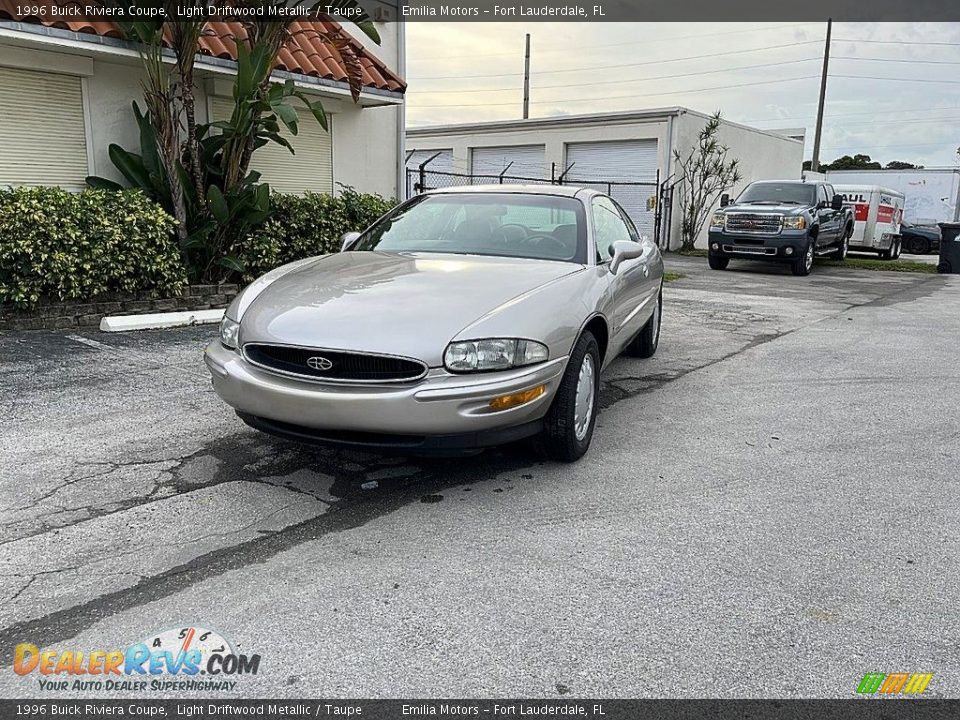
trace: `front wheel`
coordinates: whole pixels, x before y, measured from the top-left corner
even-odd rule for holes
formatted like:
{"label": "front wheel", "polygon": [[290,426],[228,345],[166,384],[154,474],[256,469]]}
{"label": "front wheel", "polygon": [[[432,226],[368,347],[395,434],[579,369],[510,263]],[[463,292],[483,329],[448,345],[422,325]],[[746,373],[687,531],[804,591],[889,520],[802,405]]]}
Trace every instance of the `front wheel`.
{"label": "front wheel", "polygon": [[846,259],[849,249],[849,240],[850,236],[845,232],[840,242],[838,249],[832,254],[832,258],[839,261],[842,261]]}
{"label": "front wheel", "polygon": [[597,413],[599,388],[600,360],[598,344],[591,332],[584,332],[575,345],[553,402],[544,420],[544,428],[538,439],[539,448],[546,457],[563,462],[574,462],[586,453],[591,441]]}
{"label": "front wheel", "polygon": [[729,258],[719,256],[709,255],[708,258],[709,267],[714,270],[725,270],[728,266],[729,262]]}
{"label": "front wheel", "polygon": [[802,256],[799,257],[792,261],[791,266],[792,274],[796,276],[805,276],[809,275],[813,267],[814,255],[814,249],[815,241],[810,239]]}

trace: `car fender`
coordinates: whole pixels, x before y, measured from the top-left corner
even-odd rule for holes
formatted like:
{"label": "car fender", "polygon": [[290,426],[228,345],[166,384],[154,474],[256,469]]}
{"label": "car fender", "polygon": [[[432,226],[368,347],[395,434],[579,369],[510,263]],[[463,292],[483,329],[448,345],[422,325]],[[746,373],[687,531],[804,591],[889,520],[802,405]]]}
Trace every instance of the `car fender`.
{"label": "car fender", "polygon": [[581,331],[593,316],[604,313],[609,300],[605,285],[598,282],[594,267],[584,267],[579,271],[563,276],[529,291],[499,306],[462,329],[453,340],[464,340],[501,337],[515,337],[534,340],[547,345],[551,359],[568,355]]}

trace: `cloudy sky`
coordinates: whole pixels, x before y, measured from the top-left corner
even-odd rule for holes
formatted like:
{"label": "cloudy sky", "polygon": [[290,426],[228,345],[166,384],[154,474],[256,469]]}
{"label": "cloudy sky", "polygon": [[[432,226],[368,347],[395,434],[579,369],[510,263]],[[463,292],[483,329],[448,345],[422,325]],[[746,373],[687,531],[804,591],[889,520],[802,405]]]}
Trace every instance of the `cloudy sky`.
{"label": "cloudy sky", "polygon": [[[720,109],[726,118],[761,128],[807,127],[807,159],[811,154],[825,31],[824,23],[465,23],[409,22],[407,28],[408,126],[520,118],[521,114],[524,33],[531,33],[531,118],[681,105],[705,112]],[[878,161],[903,160],[925,165],[956,167],[960,132],[960,23],[835,23],[834,27],[821,160],[829,161],[843,154],[865,153]]]}

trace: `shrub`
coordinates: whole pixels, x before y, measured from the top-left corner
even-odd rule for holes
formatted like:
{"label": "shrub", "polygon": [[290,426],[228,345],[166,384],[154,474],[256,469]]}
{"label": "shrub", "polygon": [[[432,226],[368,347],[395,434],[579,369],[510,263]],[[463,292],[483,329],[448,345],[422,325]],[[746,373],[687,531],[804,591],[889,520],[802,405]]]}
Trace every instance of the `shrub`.
{"label": "shrub", "polygon": [[396,202],[376,195],[358,193],[351,188],[345,188],[338,196],[310,193],[301,196],[275,193],[271,196],[271,217],[234,247],[232,252],[244,265],[243,281],[248,282],[277,266],[306,257],[340,251],[340,238],[344,232],[363,230],[393,206]]}
{"label": "shrub", "polygon": [[0,302],[24,308],[34,305],[45,295],[64,300],[85,300],[107,292],[155,291],[162,294],[174,294],[186,281],[184,268],[173,235],[175,221],[158,205],[138,191],[85,190],[79,193],[70,193],[58,188],[34,188],[0,189]]}

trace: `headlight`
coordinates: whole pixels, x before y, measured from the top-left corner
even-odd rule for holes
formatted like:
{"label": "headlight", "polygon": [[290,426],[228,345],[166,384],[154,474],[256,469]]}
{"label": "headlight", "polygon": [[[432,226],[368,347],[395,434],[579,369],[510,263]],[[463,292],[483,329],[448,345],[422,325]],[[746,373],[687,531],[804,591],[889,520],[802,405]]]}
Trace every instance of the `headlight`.
{"label": "headlight", "polygon": [[715,213],[712,217],[710,224],[710,228],[711,227],[725,228],[726,217],[725,213]]}
{"label": "headlight", "polygon": [[236,349],[240,324],[230,319],[225,315],[220,324],[220,339],[222,344],[229,349]]}
{"label": "headlight", "polygon": [[800,216],[783,217],[783,229],[789,229],[800,230],[805,229],[806,225],[804,217]]}
{"label": "headlight", "polygon": [[548,360],[548,348],[539,342],[521,339],[483,339],[472,341],[454,342],[449,345],[444,354],[444,365],[452,372],[476,372],[502,370],[539,363]]}

